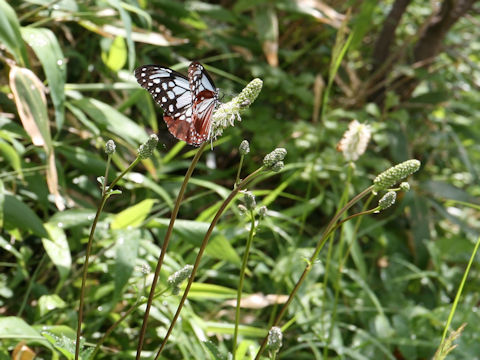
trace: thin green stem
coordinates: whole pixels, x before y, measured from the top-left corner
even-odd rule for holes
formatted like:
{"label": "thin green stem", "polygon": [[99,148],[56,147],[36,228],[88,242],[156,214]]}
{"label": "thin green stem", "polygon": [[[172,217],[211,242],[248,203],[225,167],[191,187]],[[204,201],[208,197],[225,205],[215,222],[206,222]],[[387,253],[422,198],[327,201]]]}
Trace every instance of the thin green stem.
{"label": "thin green stem", "polygon": [[97,209],[97,211],[93,222],[88,241],[85,259],[82,272],[82,280],[80,296],[80,300],[78,314],[78,318],[76,340],[75,356],[75,360],[79,359],[81,329],[83,318],[84,302],[88,269],[89,259],[93,242],[93,237],[100,214],[105,204],[108,197],[105,193],[102,197],[100,205]]}
{"label": "thin green stem", "polygon": [[235,186],[239,183],[240,179],[240,175],[243,164],[244,159],[244,155],[241,155],[239,164],[238,168],[235,182]]}
{"label": "thin green stem", "polygon": [[480,237],[478,238],[464,274],[463,276],[456,295],[444,329],[441,342],[439,348],[443,348],[447,335],[449,329],[460,298],[470,270],[480,245]]}
{"label": "thin green stem", "polygon": [[[138,163],[141,159],[137,157],[128,168],[123,171],[109,186],[107,190],[102,189],[102,196],[100,204],[98,208],[90,231],[85,258],[82,271],[82,280],[79,305],[78,316],[77,330],[76,337],[75,356],[75,360],[79,360],[80,344],[81,330],[81,326],[83,321],[84,301],[86,289],[86,283],[88,270],[89,260],[91,252],[95,230],[101,213],[107,200],[110,196],[110,192],[119,180]],[[106,181],[106,177],[104,181]]]}
{"label": "thin green stem", "polygon": [[[354,197],[340,210],[337,213],[332,219],[327,226],[318,242],[316,247],[306,266],[304,271],[291,292],[287,301],[281,309],[274,322],[271,326],[278,326],[279,323],[303,282],[311,270],[312,266],[322,248],[335,228],[338,221],[345,212],[352,206],[373,190],[373,186],[370,186]],[[263,341],[255,359],[258,360],[265,349],[267,343],[268,337],[266,336]]]}
{"label": "thin green stem", "polygon": [[[349,162],[347,170],[347,178],[345,182],[343,187],[343,191],[339,203],[339,207],[343,207],[347,203],[350,189],[351,185],[351,180],[353,173],[353,166]],[[323,288],[327,289],[330,272],[329,270],[331,265],[333,253],[333,241],[334,237],[331,235],[325,268],[325,274],[323,284]],[[326,346],[324,346],[323,355],[324,358],[327,358],[327,354],[332,336],[332,332],[333,326],[331,326],[328,332],[328,336],[326,340]],[[340,254],[343,247],[344,237],[342,231],[340,234],[340,240],[338,248]],[[323,291],[323,301],[324,307],[328,303],[326,299],[327,295],[327,291]],[[332,319],[336,318],[335,317],[337,296],[335,297],[334,308]],[[335,277],[337,284],[334,285],[337,290],[338,287],[338,282],[339,277]],[[336,228],[332,229],[332,234],[333,234]],[[324,323],[322,320],[322,325]]]}
{"label": "thin green stem", "polygon": [[205,235],[198,252],[191,275],[190,276],[183,295],[176,312],[172,320],[169,328],[155,357],[155,360],[159,357],[168,340],[168,339],[179,316],[185,302],[199,266],[203,254],[214,228],[222,214],[230,203],[236,196],[240,190],[244,188],[261,173],[265,169],[261,167],[241,181],[238,185],[223,202],[215,215]]}
{"label": "thin green stem", "polygon": [[243,287],[248,258],[251,246],[255,231],[255,220],[254,211],[250,209],[250,216],[251,220],[250,229],[242,261],[241,269],[239,278],[239,282],[237,292],[235,319],[234,331],[232,353],[233,351],[233,360],[235,360],[236,356],[237,343],[238,335],[238,330],[240,319],[241,297],[242,297]]}
{"label": "thin green stem", "polygon": [[105,195],[106,191],[106,185],[108,177],[109,169],[111,161],[111,154],[109,154],[107,158],[107,163],[105,171],[105,173],[102,186],[102,196]]}
{"label": "thin green stem", "polygon": [[207,145],[207,143],[203,143],[198,150],[193,159],[187,171],[182,184],[173,209],[172,212],[170,222],[166,232],[160,255],[158,259],[148,299],[138,343],[136,356],[136,360],[140,360],[141,353],[143,346],[146,330],[150,309],[154,298],[155,290],[166,252],[173,230],[174,225],[188,182],[201,156]]}

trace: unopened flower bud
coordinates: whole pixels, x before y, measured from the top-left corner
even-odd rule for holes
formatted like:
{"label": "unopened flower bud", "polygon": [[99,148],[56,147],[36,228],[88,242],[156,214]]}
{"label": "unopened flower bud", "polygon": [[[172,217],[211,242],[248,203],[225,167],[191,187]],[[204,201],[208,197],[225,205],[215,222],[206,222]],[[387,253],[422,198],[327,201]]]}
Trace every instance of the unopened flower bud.
{"label": "unopened flower bud", "polygon": [[247,140],[243,140],[240,145],[239,147],[239,151],[242,156],[243,156],[249,153],[250,152],[249,143]]}
{"label": "unopened flower bud", "polygon": [[384,210],[388,208],[394,204],[396,199],[396,192],[392,191],[389,191],[379,200],[378,205],[381,209],[382,210]]}
{"label": "unopened flower bud", "polygon": [[385,171],[377,176],[374,180],[374,191],[378,192],[378,191],[387,189],[401,180],[417,171],[420,168],[421,162],[415,159],[412,159],[399,164]]}
{"label": "unopened flower bud", "polygon": [[258,210],[258,214],[260,218],[262,218],[266,216],[268,210],[266,206],[261,206]]}
{"label": "unopened flower bud", "polygon": [[271,167],[271,171],[276,172],[278,172],[284,168],[284,166],[285,166],[283,161],[280,161],[278,162]]}
{"label": "unopened flower bud", "polygon": [[399,188],[403,191],[409,191],[410,189],[410,184],[407,182],[402,182],[399,187],[401,187]]}
{"label": "unopened flower bud", "polygon": [[172,288],[172,293],[177,294],[179,294],[178,293],[180,289],[180,284],[185,280],[190,277],[191,274],[193,269],[193,266],[188,264],[189,265],[186,265],[181,269],[175,272],[174,274],[170,275],[168,279],[167,278],[167,282]]}
{"label": "unopened flower bud", "polygon": [[138,148],[138,156],[143,160],[147,159],[151,157],[159,141],[157,135],[153,134],[151,134],[148,140]]}
{"label": "unopened flower bud", "polygon": [[283,335],[281,329],[278,327],[273,326],[269,331],[268,335],[267,348],[271,351],[276,353],[281,348],[282,344]]}
{"label": "unopened flower bud", "polygon": [[116,145],[114,141],[112,140],[108,140],[105,145],[105,153],[108,155],[112,155],[116,150]]}
{"label": "unopened flower bud", "polygon": [[245,191],[244,197],[245,207],[249,210],[251,211],[255,209],[256,205],[255,197],[252,193],[247,191],[246,193]]}
{"label": "unopened flower bud", "polygon": [[283,148],[277,148],[265,156],[263,160],[263,163],[265,167],[270,169],[271,168],[279,161],[283,161],[287,153],[287,150]]}

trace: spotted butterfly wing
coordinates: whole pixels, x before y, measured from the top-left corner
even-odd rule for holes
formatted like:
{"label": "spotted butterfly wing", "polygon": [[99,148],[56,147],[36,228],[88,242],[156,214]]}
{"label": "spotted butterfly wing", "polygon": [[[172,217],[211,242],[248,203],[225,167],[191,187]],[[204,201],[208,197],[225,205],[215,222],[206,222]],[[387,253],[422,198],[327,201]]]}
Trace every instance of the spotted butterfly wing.
{"label": "spotted butterfly wing", "polygon": [[135,69],[135,75],[139,84],[150,92],[153,98],[162,108],[164,112],[164,119],[171,134],[177,138],[185,141],[191,145],[199,145],[209,139],[211,127],[211,118],[218,101],[217,90],[212,80],[201,64],[193,61],[189,67],[188,77],[170,69],[155,65],[145,65]]}

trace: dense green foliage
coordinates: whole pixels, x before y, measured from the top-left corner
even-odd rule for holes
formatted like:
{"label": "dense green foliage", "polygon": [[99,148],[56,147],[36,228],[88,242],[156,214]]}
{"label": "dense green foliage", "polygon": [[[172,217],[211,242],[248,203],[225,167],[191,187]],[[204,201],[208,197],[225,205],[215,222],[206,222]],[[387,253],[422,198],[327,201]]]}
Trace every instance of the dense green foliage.
{"label": "dense green foliage", "polygon": [[[162,120],[161,110],[135,80],[132,70],[141,64],[160,64],[184,73],[193,58],[206,66],[226,103],[255,77],[263,80],[263,90],[239,121],[205,150],[188,185],[165,260],[147,328],[143,356],[154,357],[180,301],[167,286],[168,276],[194,262],[198,248],[218,208],[234,187],[240,158],[238,146],[246,138],[251,150],[244,158],[241,179],[261,166],[264,156],[279,146],[288,150],[280,173],[266,172],[247,187],[256,196],[257,212],[246,211],[240,194],[217,222],[185,306],[162,355],[166,359],[222,359],[232,352],[236,291],[247,238],[252,240],[244,284],[236,359],[252,359],[280,309],[302,273],[328,222],[348,200],[372,184],[374,177],[393,165],[415,157],[423,167],[408,179],[411,190],[397,193],[396,203],[384,211],[346,221],[327,242],[279,325],[284,330],[279,359],[430,359],[439,346],[447,319],[479,234],[480,110],[480,2],[470,1],[474,9],[463,9],[444,31],[428,32],[446,3],[460,6],[461,0],[437,4],[421,1],[410,2],[387,41],[381,41],[393,2],[352,1],[341,4],[296,0],[268,1],[92,1],[0,1],[0,359],[8,359],[25,344],[40,359],[73,358],[82,272],[90,229],[102,196],[99,178],[108,166],[104,146],[112,138],[117,146],[109,170],[108,183],[129,166],[152,131],[161,139],[152,158],[143,160],[116,185],[121,192],[109,197],[97,224],[88,273],[82,329],[88,354],[113,324],[133,306],[137,306],[106,338],[96,359],[134,359],[148,293],[173,206],[195,149],[172,138]],[[480,353],[479,266],[474,261],[449,330],[467,323],[451,356],[456,359],[477,359]],[[370,126],[373,134],[365,154],[349,162],[336,147],[353,118]],[[375,207],[379,197],[354,204],[348,215]],[[268,206],[266,217],[259,218],[258,208]]]}

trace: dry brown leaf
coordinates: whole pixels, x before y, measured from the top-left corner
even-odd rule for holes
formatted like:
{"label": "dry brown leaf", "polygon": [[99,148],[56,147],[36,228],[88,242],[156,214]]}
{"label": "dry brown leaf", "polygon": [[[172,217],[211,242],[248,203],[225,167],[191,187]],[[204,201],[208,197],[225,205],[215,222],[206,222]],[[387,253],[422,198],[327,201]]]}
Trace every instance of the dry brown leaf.
{"label": "dry brown leaf", "polygon": [[318,0],[297,0],[297,4],[300,9],[304,12],[309,14],[319,21],[326,24],[330,25],[335,28],[339,29],[346,15],[339,13],[335,10],[323,2]]}
{"label": "dry brown leaf", "polygon": [[36,357],[36,353],[26,345],[24,341],[22,341],[16,345],[12,353],[12,360],[32,360]]}

